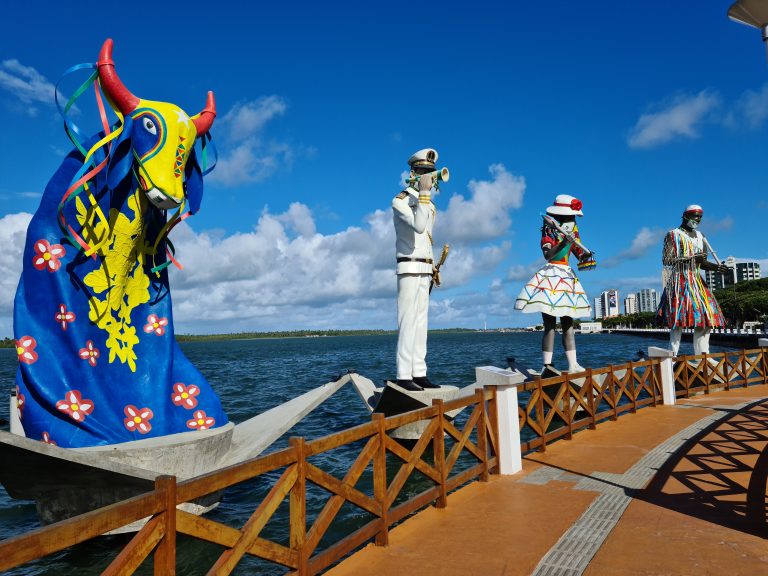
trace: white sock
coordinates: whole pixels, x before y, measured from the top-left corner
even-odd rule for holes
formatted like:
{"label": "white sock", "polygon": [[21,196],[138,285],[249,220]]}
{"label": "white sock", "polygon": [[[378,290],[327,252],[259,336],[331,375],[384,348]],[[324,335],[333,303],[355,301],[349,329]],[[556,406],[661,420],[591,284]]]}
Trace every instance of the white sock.
{"label": "white sock", "polygon": [[552,364],[553,352],[549,351],[544,351],[542,352],[543,356],[543,361],[544,365]]}
{"label": "white sock", "polygon": [[576,350],[566,350],[565,354],[567,358],[569,367],[569,372],[572,372],[581,367],[578,364],[576,354]]}

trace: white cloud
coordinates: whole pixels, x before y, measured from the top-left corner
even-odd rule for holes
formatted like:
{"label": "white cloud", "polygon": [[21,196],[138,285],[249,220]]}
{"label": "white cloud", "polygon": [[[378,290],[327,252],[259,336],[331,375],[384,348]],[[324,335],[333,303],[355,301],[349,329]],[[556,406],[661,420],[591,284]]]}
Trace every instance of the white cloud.
{"label": "white cloud", "polygon": [[436,225],[440,234],[458,241],[470,243],[496,239],[507,233],[511,224],[509,211],[522,206],[526,185],[524,178],[513,175],[501,164],[493,164],[488,168],[493,180],[470,180],[469,185],[470,194],[469,199],[457,193],[450,198],[447,210],[439,215]]}
{"label": "white cloud", "polygon": [[750,90],[746,90],[737,101],[732,112],[726,117],[726,124],[732,124],[745,125],[751,129],[759,129],[768,117],[768,84],[764,84],[762,88],[758,91]]}
{"label": "white cloud", "polygon": [[661,241],[665,234],[665,230],[657,227],[652,228],[642,227],[635,236],[630,246],[624,250],[600,263],[602,267],[610,268],[618,265],[627,260],[635,260],[643,257],[649,249],[656,247],[661,251]]}
{"label": "white cloud", "polygon": [[506,278],[509,281],[529,281],[537,271],[544,265],[545,261],[542,257],[540,259],[532,263],[525,265],[520,264],[514,265],[509,269]]}
{"label": "white cloud", "polygon": [[676,139],[698,137],[700,124],[710,119],[712,113],[720,106],[721,98],[717,93],[708,90],[704,90],[694,95],[678,95],[657,106],[658,110],[641,115],[636,124],[631,130],[627,141],[630,148],[641,149],[647,149],[656,147]]}
{"label": "white cloud", "polygon": [[[350,227],[337,233],[324,235],[315,232],[315,224],[310,208],[294,202],[285,213],[273,214],[264,209],[253,231],[217,238],[205,232],[198,233],[185,224],[178,226],[173,239],[185,270],[172,272],[175,321],[193,331],[216,331],[240,329],[277,329],[292,321],[303,327],[329,328],[334,327],[393,326],[395,322],[396,279],[393,262],[395,241],[391,210],[379,210],[368,216],[363,227]],[[509,241],[474,248],[459,244],[451,253],[443,269],[443,289],[465,285],[474,279],[490,274],[507,256],[510,246]],[[444,306],[435,292],[433,299],[435,306]]]}
{"label": "white cloud", "polygon": [[[359,226],[350,226],[335,233],[319,234],[312,209],[296,201],[281,213],[273,213],[265,206],[253,230],[227,236],[219,230],[196,231],[185,222],[174,228],[172,238],[184,270],[170,269],[176,328],[181,333],[199,333],[308,328],[361,328],[366,326],[392,328],[396,326],[395,236],[391,209],[387,207],[367,215]],[[446,214],[438,213],[437,227],[444,226],[444,236],[453,248],[443,268],[443,287],[433,292],[431,326],[475,325],[480,314],[508,316],[509,300],[497,279],[486,295],[476,291],[475,282],[490,283],[495,270],[508,256],[512,244],[504,237],[509,228],[509,217],[500,218],[497,213],[521,205],[524,181],[509,174],[499,165],[492,166],[493,181],[471,181],[469,198],[450,204]],[[13,292],[21,269],[24,234],[30,214],[14,214],[0,220],[0,239],[7,248],[0,256],[5,301],[0,302],[0,324],[9,334]],[[456,221],[460,205],[466,225],[476,227],[483,218],[492,221],[480,234],[469,235],[448,226],[448,222]],[[472,292],[456,294],[471,287]]]}
{"label": "white cloud", "polygon": [[259,98],[253,101],[237,104],[223,116],[217,124],[217,128],[223,130],[227,138],[238,141],[262,132],[266,124],[275,117],[283,115],[287,109],[287,103],[277,95],[272,95]]}
{"label": "white cloud", "polygon": [[[15,59],[10,59],[0,62],[0,87],[13,94],[24,103],[29,104],[42,103],[50,105],[54,102],[54,85],[33,67],[25,66]],[[28,113],[33,116],[38,112],[35,108],[30,107]]]}
{"label": "white cloud", "polygon": [[275,118],[283,115],[287,109],[287,103],[278,96],[272,95],[237,104],[222,117],[216,124],[217,133],[221,139],[221,153],[216,168],[209,177],[209,182],[226,186],[235,186],[264,180],[271,175],[282,166],[291,164],[295,153],[294,149],[286,143],[265,139],[264,133],[267,124]]}
{"label": "white cloud", "polygon": [[728,231],[732,229],[734,222],[732,216],[726,216],[720,219],[703,218],[700,228],[704,234],[708,235],[715,234],[722,231]]}
{"label": "white cloud", "polygon": [[12,321],[13,301],[21,273],[23,261],[22,259],[27,227],[32,217],[30,213],[23,213],[9,214],[0,219],[0,245],[4,246],[0,253],[0,301],[0,335],[4,336],[12,334]]}
{"label": "white cloud", "polygon": [[[316,328],[377,326],[395,327],[396,280],[393,261],[395,240],[391,209],[377,210],[365,218],[362,226],[352,226],[333,234],[318,234],[313,213],[306,205],[295,202],[284,213],[274,214],[265,207],[253,231],[225,237],[195,231],[184,223],[176,228],[173,240],[185,270],[172,272],[175,318],[182,330],[197,332],[280,329],[294,326]],[[500,164],[490,167],[492,181],[471,181],[469,199],[453,196],[445,213],[439,212],[436,226],[442,237],[453,246],[443,269],[443,288],[432,294],[433,324],[451,325],[452,319],[462,318],[465,323],[476,322],[475,312],[458,312],[451,307],[456,297],[444,291],[468,285],[479,278],[487,278],[508,256],[512,244],[503,238],[509,227],[508,209],[521,206],[525,186],[523,179],[511,175]],[[469,234],[458,224],[475,229]],[[482,308],[487,309],[490,304],[483,299]]]}

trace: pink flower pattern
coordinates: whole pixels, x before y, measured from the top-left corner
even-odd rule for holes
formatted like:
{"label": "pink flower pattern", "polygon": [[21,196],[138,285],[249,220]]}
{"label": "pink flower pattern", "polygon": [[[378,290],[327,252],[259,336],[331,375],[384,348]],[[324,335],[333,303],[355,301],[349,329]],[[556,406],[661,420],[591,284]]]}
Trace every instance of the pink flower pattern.
{"label": "pink flower pattern", "polygon": [[23,411],[25,403],[25,395],[21,393],[19,388],[20,387],[16,386],[16,400],[19,418],[20,420],[23,419]]}
{"label": "pink flower pattern", "polygon": [[182,383],[176,383],[173,387],[174,390],[171,397],[173,402],[176,406],[182,406],[187,409],[194,409],[198,403],[196,396],[199,394],[200,390],[195,384],[187,386]]}
{"label": "pink flower pattern", "polygon": [[93,343],[90,339],[86,343],[86,347],[79,350],[79,357],[82,359],[87,360],[89,364],[94,368],[97,364],[97,360],[100,355],[99,349],[95,348]]}
{"label": "pink flower pattern", "polygon": [[168,319],[164,317],[159,317],[154,314],[150,314],[147,318],[147,324],[144,325],[144,332],[148,334],[154,332],[156,335],[161,336],[165,334],[165,328],[168,324]]}
{"label": "pink flower pattern", "polygon": [[75,389],[66,393],[65,398],[57,402],[56,406],[58,410],[67,414],[74,420],[78,422],[82,422],[88,414],[91,414],[94,408],[93,402],[88,399],[82,399],[81,393]]}
{"label": "pink flower pattern", "polygon": [[66,255],[66,249],[61,244],[55,244],[51,245],[48,241],[41,239],[35,242],[34,247],[35,254],[33,257],[33,265],[36,269],[41,270],[46,269],[50,272],[56,272],[61,266],[59,259]]}
{"label": "pink flower pattern", "polygon": [[24,336],[15,341],[19,361],[26,364],[32,364],[37,361],[38,355],[34,350],[37,344],[36,340],[30,336]]}
{"label": "pink flower pattern", "polygon": [[52,440],[48,432],[44,431],[42,434],[42,442],[43,442],[50,445],[56,446],[57,444],[56,442]]}
{"label": "pink flower pattern", "polygon": [[65,304],[60,304],[59,311],[55,316],[55,320],[60,323],[62,330],[66,331],[68,323],[73,322],[76,318],[75,313],[67,310]]}
{"label": "pink flower pattern", "polygon": [[147,408],[138,409],[133,405],[128,405],[123,409],[126,416],[124,420],[124,424],[127,429],[131,431],[137,431],[142,434],[145,434],[151,431],[152,427],[149,421],[153,418],[153,413],[151,409]]}
{"label": "pink flower pattern", "polygon": [[205,430],[211,428],[215,423],[215,419],[212,417],[208,417],[203,410],[199,410],[193,413],[193,418],[187,421],[187,427],[191,429],[200,430]]}

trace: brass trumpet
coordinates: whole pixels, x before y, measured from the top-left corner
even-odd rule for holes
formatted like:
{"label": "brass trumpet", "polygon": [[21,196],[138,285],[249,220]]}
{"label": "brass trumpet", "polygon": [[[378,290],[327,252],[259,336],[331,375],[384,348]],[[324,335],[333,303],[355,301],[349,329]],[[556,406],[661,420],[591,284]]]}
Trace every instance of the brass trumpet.
{"label": "brass trumpet", "polygon": [[[433,184],[435,188],[439,188],[438,182],[445,182],[449,181],[450,175],[448,168],[444,168],[429,173],[432,177]],[[411,185],[415,184],[420,179],[421,175],[413,175],[407,179],[407,183]]]}

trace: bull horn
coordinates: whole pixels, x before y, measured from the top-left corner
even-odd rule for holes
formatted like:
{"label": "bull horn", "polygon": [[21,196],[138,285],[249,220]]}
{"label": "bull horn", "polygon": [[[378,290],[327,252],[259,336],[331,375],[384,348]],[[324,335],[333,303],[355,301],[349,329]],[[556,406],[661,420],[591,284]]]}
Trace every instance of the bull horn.
{"label": "bull horn", "polygon": [[214,95],[212,91],[209,91],[207,95],[207,100],[205,108],[197,115],[191,119],[195,126],[197,131],[197,136],[200,137],[206,134],[212,125],[216,116],[216,108]]}
{"label": "bull horn", "polygon": [[113,39],[107,39],[104,43],[100,52],[97,66],[101,85],[108,97],[120,111],[123,115],[127,115],[138,107],[140,100],[127,89],[117,75],[112,57]]}

